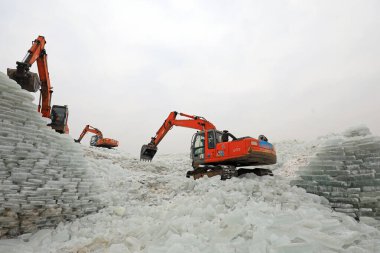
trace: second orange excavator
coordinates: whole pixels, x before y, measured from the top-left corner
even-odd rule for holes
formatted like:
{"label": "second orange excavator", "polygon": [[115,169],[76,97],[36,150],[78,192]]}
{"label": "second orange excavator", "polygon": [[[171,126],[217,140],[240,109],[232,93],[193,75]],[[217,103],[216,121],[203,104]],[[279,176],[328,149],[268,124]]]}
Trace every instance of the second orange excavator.
{"label": "second orange excavator", "polygon": [[92,136],[90,140],[90,146],[100,147],[109,148],[113,148],[118,146],[119,144],[120,143],[116,140],[108,138],[103,138],[103,136],[102,132],[98,129],[89,125],[86,125],[81,134],[79,138],[74,140],[74,141],[79,143],[86,134],[88,132],[90,132],[96,134]]}
{"label": "second orange excavator", "polygon": [[187,177],[193,176],[194,180],[205,175],[210,176],[220,175],[222,180],[228,179],[234,176],[239,176],[248,173],[253,173],[259,176],[268,175],[274,176],[270,169],[256,168],[252,169],[244,168],[237,169],[239,167],[268,165],[275,164],[277,159],[274,147],[265,136],[261,135],[257,139],[248,137],[237,138],[226,130],[222,131],[216,130],[215,126],[204,118],[199,116],[193,116],[182,113],[178,114],[189,119],[176,119],[178,113],[174,111],[170,113],[165,121],[156,134],[147,145],[143,145],[141,149],[140,159],[151,161],[158,150],[157,146],[173,126],[180,126],[199,130],[193,137],[191,143],[191,149],[192,167],[195,169],[187,172]]}

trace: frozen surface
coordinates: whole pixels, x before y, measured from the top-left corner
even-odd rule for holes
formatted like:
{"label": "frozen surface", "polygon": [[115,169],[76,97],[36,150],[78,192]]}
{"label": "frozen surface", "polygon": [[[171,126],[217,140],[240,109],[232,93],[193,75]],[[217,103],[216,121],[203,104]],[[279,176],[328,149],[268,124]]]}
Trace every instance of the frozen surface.
{"label": "frozen surface", "polygon": [[[32,235],[26,235],[18,239],[0,241],[0,252],[12,249],[15,252],[293,252],[378,252],[380,248],[380,233],[375,227],[356,222],[353,218],[341,213],[334,212],[328,205],[327,200],[316,195],[306,193],[304,189],[290,186],[288,178],[279,175],[272,177],[260,177],[250,175],[221,182],[218,177],[200,179],[195,181],[185,177],[186,171],[190,169],[190,160],[186,154],[157,155],[152,163],[145,163],[120,151],[95,148],[85,148],[85,154],[92,170],[96,174],[102,179],[104,191],[99,197],[109,206],[96,213],[89,215],[72,222],[62,223],[55,229],[42,230]],[[305,157],[312,147],[302,143],[291,145],[284,143],[289,146],[283,158],[293,158],[292,149],[296,152],[305,151]]]}
{"label": "frozen surface", "polygon": [[36,106],[32,103],[33,97],[30,93],[21,89],[19,85],[0,72],[0,203],[0,237],[7,237],[35,231],[42,228],[54,227],[64,220],[71,220],[100,209],[100,202],[94,202],[96,193],[92,177],[87,174],[87,164],[83,156],[83,152],[73,141],[69,136],[59,134],[46,126],[47,122],[36,110]]}
{"label": "frozen surface", "polygon": [[306,142],[295,140],[285,141],[278,143],[274,143],[275,147],[277,151],[277,163],[271,167],[275,174],[291,179],[297,177],[297,172],[300,166],[304,166],[308,164],[311,156],[315,153],[319,144],[319,141]]}
{"label": "frozen surface", "polygon": [[345,213],[359,219],[362,217],[373,217],[380,220],[380,137],[372,135],[367,127],[361,126],[350,128],[340,135],[329,136],[322,139],[317,152],[311,159],[309,165],[301,167],[299,171],[300,179],[292,182],[294,184],[305,188],[307,192],[314,193],[326,197],[330,202],[334,210]]}

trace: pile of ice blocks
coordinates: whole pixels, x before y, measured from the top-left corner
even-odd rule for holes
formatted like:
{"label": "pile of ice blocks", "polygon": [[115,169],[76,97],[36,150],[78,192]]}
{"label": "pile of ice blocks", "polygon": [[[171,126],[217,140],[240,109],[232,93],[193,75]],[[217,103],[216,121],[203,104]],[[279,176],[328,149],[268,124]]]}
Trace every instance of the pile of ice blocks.
{"label": "pile of ice blocks", "polygon": [[373,217],[380,220],[380,137],[371,135],[369,129],[363,126],[349,129],[342,134],[328,137],[322,143],[314,157],[312,157],[308,166],[301,167],[298,173],[301,179],[292,181],[293,184],[304,188],[307,192],[317,194],[326,197],[330,202],[332,208],[337,211],[345,213],[358,219],[362,216],[366,216]]}
{"label": "pile of ice blocks", "polygon": [[73,219],[98,210],[101,204],[95,198],[95,191],[92,176],[87,174],[87,164],[84,159],[82,151],[68,135],[61,135],[46,126],[47,122],[36,110],[36,105],[32,104],[33,97],[30,93],[21,89],[19,85],[4,74],[0,72],[0,238],[13,236],[34,231],[38,229],[56,226],[60,221]]}

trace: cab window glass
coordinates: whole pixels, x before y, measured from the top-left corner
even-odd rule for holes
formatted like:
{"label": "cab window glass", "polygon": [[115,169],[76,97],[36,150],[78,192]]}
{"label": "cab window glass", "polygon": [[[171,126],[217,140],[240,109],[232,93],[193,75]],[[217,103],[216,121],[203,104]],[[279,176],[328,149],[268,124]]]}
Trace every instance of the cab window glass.
{"label": "cab window glass", "polygon": [[91,146],[95,146],[96,145],[98,140],[98,136],[97,135],[93,135],[90,140],[90,144]]}
{"label": "cab window glass", "polygon": [[66,109],[64,108],[59,108],[55,107],[53,111],[52,109],[51,117],[52,123],[54,123],[58,125],[63,125],[66,117]]}
{"label": "cab window glass", "polygon": [[197,156],[204,153],[204,133],[200,133],[202,134],[198,134],[195,138],[194,143],[194,156]]}
{"label": "cab window glass", "polygon": [[216,134],[216,139],[217,143],[223,142],[222,141],[222,133],[220,132],[215,132]]}
{"label": "cab window glass", "polygon": [[211,149],[215,148],[215,140],[214,131],[209,131],[208,134],[208,148]]}

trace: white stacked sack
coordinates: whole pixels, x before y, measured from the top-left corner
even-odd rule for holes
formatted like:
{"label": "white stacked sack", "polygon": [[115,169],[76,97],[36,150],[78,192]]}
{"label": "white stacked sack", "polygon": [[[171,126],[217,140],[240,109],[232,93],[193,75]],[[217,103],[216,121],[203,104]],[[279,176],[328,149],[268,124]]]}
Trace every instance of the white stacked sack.
{"label": "white stacked sack", "polygon": [[21,89],[19,85],[4,74],[0,72],[0,237],[9,237],[43,228],[56,226],[60,221],[73,219],[100,209],[100,203],[95,198],[93,182],[87,174],[87,166],[81,148],[67,135],[61,135],[46,126],[47,122],[36,110],[36,106],[32,102],[34,98],[30,93]]}

